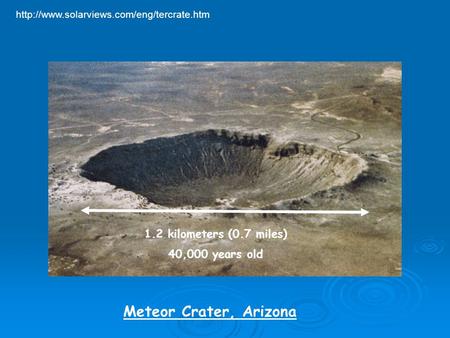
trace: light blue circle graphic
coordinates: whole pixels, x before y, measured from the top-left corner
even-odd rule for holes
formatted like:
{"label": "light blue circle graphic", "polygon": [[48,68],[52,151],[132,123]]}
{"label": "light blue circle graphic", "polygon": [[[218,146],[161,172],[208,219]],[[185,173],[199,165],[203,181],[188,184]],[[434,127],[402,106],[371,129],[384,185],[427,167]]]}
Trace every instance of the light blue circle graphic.
{"label": "light blue circle graphic", "polygon": [[318,299],[308,298],[296,300],[289,304],[289,307],[294,307],[297,311],[297,320],[289,323],[293,328],[300,330],[304,329],[309,330],[321,328],[327,326],[332,322],[333,318],[332,314],[328,307],[322,300]]}
{"label": "light blue circle graphic", "polygon": [[431,255],[440,255],[445,249],[445,241],[436,239],[432,237],[429,237],[422,240],[416,244],[415,248],[415,252],[417,253]]}
{"label": "light blue circle graphic", "polygon": [[424,295],[424,288],[419,277],[412,272],[403,270],[402,277],[345,277],[333,278],[326,286],[324,290],[324,299],[335,312],[352,317],[363,323],[372,324],[394,322],[405,316],[415,311],[422,302]]}

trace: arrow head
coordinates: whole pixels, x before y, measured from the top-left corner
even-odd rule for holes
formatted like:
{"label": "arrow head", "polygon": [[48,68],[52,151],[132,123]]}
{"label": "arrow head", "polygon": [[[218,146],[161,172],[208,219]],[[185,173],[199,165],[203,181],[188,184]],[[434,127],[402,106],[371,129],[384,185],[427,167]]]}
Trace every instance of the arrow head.
{"label": "arrow head", "polygon": [[88,215],[90,214],[90,207],[89,206],[81,210],[83,212]]}
{"label": "arrow head", "polygon": [[364,216],[368,214],[370,212],[364,209],[362,207],[360,211],[361,212],[361,216]]}

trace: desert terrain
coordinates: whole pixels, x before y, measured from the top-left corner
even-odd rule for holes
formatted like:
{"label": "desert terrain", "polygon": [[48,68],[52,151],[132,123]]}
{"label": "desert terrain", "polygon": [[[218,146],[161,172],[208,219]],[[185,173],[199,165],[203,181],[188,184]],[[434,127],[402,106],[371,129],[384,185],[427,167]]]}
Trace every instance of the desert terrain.
{"label": "desert terrain", "polygon": [[[401,178],[402,171],[401,102],[401,64],[376,62],[249,62],[112,62],[108,63],[66,62],[49,64],[49,157],[48,162],[49,228],[49,275],[159,276],[182,275],[227,276],[251,275],[316,276],[357,275],[397,276],[401,274]],[[80,211],[87,206],[94,208],[140,208],[326,210],[369,210],[369,215],[258,215],[99,213],[86,214]],[[232,241],[226,238],[174,239],[146,238],[146,231],[177,229],[185,231],[224,231],[238,229],[243,232],[249,228],[258,231],[287,231],[287,240],[252,238]],[[167,254],[174,248],[232,252],[264,249],[264,258],[256,260],[230,258],[218,259],[174,259]]]}

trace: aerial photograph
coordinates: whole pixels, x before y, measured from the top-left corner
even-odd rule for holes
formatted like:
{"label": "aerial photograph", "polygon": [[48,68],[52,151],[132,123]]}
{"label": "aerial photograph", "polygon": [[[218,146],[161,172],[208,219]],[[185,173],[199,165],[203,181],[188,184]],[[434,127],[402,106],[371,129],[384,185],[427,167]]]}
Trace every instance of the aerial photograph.
{"label": "aerial photograph", "polygon": [[[52,276],[400,276],[402,272],[402,184],[402,68],[400,62],[49,62],[48,67],[48,195],[49,210],[48,239],[48,274]],[[285,211],[313,211],[304,214]]]}

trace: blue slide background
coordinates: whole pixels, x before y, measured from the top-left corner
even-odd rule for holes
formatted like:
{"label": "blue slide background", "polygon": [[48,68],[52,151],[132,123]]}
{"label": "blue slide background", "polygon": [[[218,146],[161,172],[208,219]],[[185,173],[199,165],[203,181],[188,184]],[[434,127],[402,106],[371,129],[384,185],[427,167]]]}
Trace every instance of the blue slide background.
{"label": "blue slide background", "polygon": [[[0,337],[36,336],[57,337],[120,337],[210,336],[219,337],[283,337],[296,336],[319,337],[411,337],[450,336],[449,321],[450,286],[448,198],[449,182],[446,171],[448,167],[449,87],[449,10],[443,1],[329,1],[141,0],[36,0],[8,1],[1,1],[1,99],[1,212],[0,254],[2,265],[0,284]],[[304,61],[327,60],[402,61],[403,70],[403,274],[401,278],[195,277],[47,277],[47,62],[52,61],[81,61],[153,60],[299,60]],[[189,322],[125,322],[121,320],[124,304],[175,306],[186,303],[220,305],[240,309],[243,304],[274,306],[296,305],[301,317],[295,322]],[[28,21],[15,19],[15,10],[131,10],[148,8],[185,10],[210,10],[214,18],[208,21]]]}

